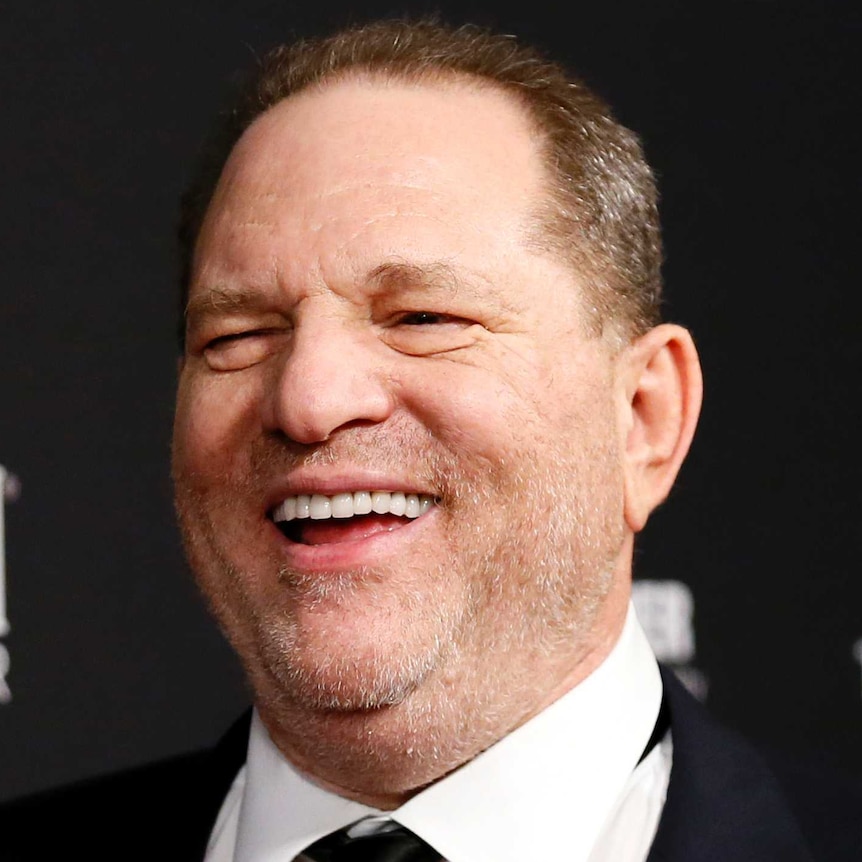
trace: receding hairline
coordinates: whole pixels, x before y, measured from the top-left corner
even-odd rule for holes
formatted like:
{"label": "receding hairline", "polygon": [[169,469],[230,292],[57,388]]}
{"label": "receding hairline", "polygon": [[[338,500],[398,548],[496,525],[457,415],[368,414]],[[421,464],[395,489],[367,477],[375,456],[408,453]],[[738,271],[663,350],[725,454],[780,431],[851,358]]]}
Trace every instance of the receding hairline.
{"label": "receding hairline", "polygon": [[[249,131],[275,110],[288,103],[323,94],[342,84],[360,83],[375,86],[404,86],[448,92],[463,90],[477,94],[492,93],[499,96],[514,108],[517,115],[524,122],[538,171],[537,176],[540,184],[534,191],[532,205],[525,210],[523,241],[525,249],[553,257],[571,269],[583,305],[585,334],[601,335],[609,324],[612,331],[617,329],[615,316],[606,314],[590,286],[602,278],[603,263],[590,251],[588,240],[577,241],[569,231],[560,228],[564,219],[554,187],[554,175],[550,164],[551,140],[535,113],[529,100],[517,86],[467,71],[430,65],[422,68],[386,68],[355,66],[339,68],[306,83],[271,104],[255,116],[235,142],[223,166],[224,171]],[[200,237],[221,178],[214,185],[214,194],[203,214],[195,245],[195,256]]]}
{"label": "receding hairline", "polygon": [[473,87],[496,89],[524,107],[524,119],[537,131],[537,149],[543,165],[547,193],[539,203],[532,247],[555,256],[585,284],[598,330],[607,324],[626,338],[635,337],[661,321],[661,239],[655,179],[637,135],[617,120],[607,102],[568,67],[512,35],[469,24],[453,27],[433,19],[386,18],[278,46],[260,57],[200,152],[198,165],[182,198],[179,228],[181,290],[187,291],[191,260],[199,230],[221,172],[235,145],[257,118],[286,99],[346,78],[363,76],[402,82],[470,82]]}

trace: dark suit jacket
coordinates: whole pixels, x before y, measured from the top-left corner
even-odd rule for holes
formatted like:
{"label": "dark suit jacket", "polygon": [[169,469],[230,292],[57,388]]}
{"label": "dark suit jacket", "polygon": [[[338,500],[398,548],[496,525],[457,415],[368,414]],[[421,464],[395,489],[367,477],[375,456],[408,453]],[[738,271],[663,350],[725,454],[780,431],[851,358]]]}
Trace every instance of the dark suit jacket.
{"label": "dark suit jacket", "polygon": [[[739,737],[719,726],[670,673],[663,673],[673,735],[673,762],[667,800],[648,862],[862,862],[862,786],[859,782],[813,773],[766,758]],[[200,860],[219,808],[245,756],[249,716],[244,716],[214,749],[0,806],[0,860],[54,860],[73,847],[87,860]]]}

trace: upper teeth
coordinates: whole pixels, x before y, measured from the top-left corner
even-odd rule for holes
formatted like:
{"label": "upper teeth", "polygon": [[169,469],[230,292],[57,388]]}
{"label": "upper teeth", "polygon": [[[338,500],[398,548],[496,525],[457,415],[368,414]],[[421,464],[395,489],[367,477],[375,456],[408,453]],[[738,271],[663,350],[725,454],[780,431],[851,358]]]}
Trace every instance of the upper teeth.
{"label": "upper teeth", "polygon": [[399,492],[371,491],[358,491],[351,493],[342,493],[331,496],[317,494],[288,497],[273,510],[273,519],[276,523],[306,518],[316,519],[345,518],[369,513],[388,514],[415,518],[424,513],[434,504],[434,496],[422,494],[406,494]]}

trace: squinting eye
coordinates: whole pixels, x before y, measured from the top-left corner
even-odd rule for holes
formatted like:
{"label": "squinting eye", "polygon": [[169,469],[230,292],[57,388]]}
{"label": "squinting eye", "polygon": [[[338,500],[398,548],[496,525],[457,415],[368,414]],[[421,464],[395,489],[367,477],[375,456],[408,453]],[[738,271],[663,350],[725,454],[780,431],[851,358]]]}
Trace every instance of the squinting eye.
{"label": "squinting eye", "polygon": [[427,356],[449,352],[467,347],[474,342],[481,327],[473,320],[447,313],[422,310],[396,313],[384,329],[383,338],[389,346],[405,354],[416,356]]}
{"label": "squinting eye", "polygon": [[407,314],[402,317],[399,322],[404,325],[428,325],[448,322],[452,322],[453,318],[446,315],[433,312],[421,311]]}
{"label": "squinting eye", "polygon": [[203,352],[209,366],[215,370],[222,371],[239,370],[261,362],[278,349],[281,333],[277,330],[251,330],[213,338],[204,348]]}

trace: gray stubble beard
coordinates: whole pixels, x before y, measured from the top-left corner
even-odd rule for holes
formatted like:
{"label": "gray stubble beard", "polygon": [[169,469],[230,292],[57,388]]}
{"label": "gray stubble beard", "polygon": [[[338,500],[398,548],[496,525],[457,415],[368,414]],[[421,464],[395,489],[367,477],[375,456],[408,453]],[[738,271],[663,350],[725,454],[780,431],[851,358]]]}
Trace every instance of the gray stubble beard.
{"label": "gray stubble beard", "polygon": [[[612,451],[600,449],[570,464],[560,451],[543,471],[500,475],[496,487],[491,476],[452,484],[459,467],[458,459],[432,458],[431,486],[447,490],[441,503],[452,524],[461,524],[451,557],[423,576],[425,584],[444,583],[459,568],[467,599],[457,608],[432,608],[427,593],[404,597],[406,615],[423,619],[423,631],[436,633],[421,649],[396,655],[377,653],[358,662],[351,656],[320,656],[313,667],[301,661],[302,635],[295,620],[283,608],[256,610],[245,589],[249,574],[238,571],[218,544],[216,527],[208,517],[205,541],[220,570],[218,595],[198,576],[213,610],[244,663],[262,713],[301,742],[304,758],[363,768],[402,756],[447,771],[486,747],[518,723],[543,681],[517,670],[528,653],[536,663],[565,651],[576,657],[613,582],[614,559],[621,543],[622,525],[615,522],[621,490]],[[371,584],[385,584],[386,571],[368,569],[333,578],[305,575],[280,567],[277,579],[285,591],[285,609],[292,591],[311,603],[341,602],[345,606]],[[511,508],[524,501],[533,506],[528,517],[503,516],[495,520],[496,535],[478,545],[470,532],[470,507],[491,507],[503,491]],[[199,521],[207,509],[202,498],[190,513],[178,502],[186,543],[193,562],[202,535],[188,526]],[[389,446],[381,458],[379,448],[369,464],[394,463],[404,452],[403,443]],[[454,668],[458,685],[441,685],[441,674]],[[337,461],[337,453],[329,452],[319,459]],[[200,558],[193,567],[200,570],[208,565]]]}

